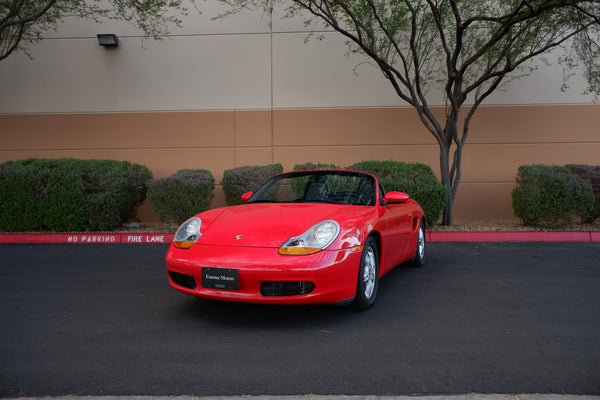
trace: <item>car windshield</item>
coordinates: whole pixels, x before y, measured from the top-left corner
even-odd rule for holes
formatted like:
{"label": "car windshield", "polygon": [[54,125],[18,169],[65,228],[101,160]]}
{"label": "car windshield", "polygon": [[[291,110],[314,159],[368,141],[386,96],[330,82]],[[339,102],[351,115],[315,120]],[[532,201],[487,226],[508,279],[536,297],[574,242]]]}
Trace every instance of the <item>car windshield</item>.
{"label": "car windshield", "polygon": [[300,171],[279,175],[271,179],[256,192],[252,196],[247,203],[271,202],[284,203],[325,203],[349,205],[375,205],[376,196],[374,176],[358,172],[344,171],[318,170],[320,171]]}

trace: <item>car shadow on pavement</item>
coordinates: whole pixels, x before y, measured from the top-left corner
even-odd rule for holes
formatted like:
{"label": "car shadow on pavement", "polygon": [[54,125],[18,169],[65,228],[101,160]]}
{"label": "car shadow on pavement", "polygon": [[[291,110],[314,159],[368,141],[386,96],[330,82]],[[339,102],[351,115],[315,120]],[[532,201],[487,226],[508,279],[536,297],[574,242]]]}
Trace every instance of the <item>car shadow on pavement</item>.
{"label": "car shadow on pavement", "polygon": [[351,318],[358,313],[349,307],[332,305],[282,305],[260,304],[228,302],[198,298],[190,298],[187,302],[183,303],[180,312],[190,318],[198,319],[216,324],[227,325],[233,328],[249,328],[257,326],[276,329],[283,328],[295,329],[310,323],[317,323],[321,321],[328,321]]}
{"label": "car shadow on pavement", "polygon": [[201,298],[187,297],[180,302],[180,307],[176,310],[178,318],[189,319],[207,323],[242,329],[252,329],[257,326],[274,329],[295,329],[309,325],[318,326],[325,322],[329,326],[338,324],[355,323],[359,322],[364,323],[371,319],[378,318],[396,304],[403,304],[406,293],[406,288],[410,288],[412,280],[418,275],[419,269],[398,266],[383,277],[380,281],[379,286],[378,299],[370,309],[363,311],[354,309],[349,305],[281,305],[228,302]]}

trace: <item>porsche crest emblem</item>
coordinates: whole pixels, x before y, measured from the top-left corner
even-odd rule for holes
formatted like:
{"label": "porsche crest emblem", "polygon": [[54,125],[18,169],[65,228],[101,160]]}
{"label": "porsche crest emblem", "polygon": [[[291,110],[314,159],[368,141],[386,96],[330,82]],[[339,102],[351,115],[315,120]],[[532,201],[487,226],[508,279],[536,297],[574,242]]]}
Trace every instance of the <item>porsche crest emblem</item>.
{"label": "porsche crest emblem", "polygon": [[243,235],[236,235],[234,239],[237,240],[239,240],[243,238]]}

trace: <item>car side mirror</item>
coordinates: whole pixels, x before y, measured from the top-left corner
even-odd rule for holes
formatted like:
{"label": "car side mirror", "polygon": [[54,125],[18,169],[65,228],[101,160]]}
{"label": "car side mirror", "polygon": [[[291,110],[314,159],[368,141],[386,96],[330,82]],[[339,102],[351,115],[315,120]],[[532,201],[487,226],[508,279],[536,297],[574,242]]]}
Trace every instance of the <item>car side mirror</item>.
{"label": "car side mirror", "polygon": [[390,192],[386,193],[384,197],[384,201],[387,203],[403,203],[409,200],[409,198],[410,198],[408,194],[402,192],[390,191]]}
{"label": "car side mirror", "polygon": [[253,194],[253,192],[247,192],[243,194],[242,194],[241,198],[242,202],[246,202]]}

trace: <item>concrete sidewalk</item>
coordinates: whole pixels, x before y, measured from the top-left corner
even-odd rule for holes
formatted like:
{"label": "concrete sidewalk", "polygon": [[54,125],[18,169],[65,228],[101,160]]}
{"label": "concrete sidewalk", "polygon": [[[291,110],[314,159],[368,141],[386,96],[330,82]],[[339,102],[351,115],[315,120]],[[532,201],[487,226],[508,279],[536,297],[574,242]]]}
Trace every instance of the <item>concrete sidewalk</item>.
{"label": "concrete sidewalk", "polygon": [[600,400],[600,396],[586,395],[550,394],[464,394],[460,395],[419,395],[385,396],[357,395],[353,396],[341,395],[305,395],[283,396],[99,396],[79,397],[75,396],[57,397],[42,397],[10,398],[6,400],[122,400]]}

